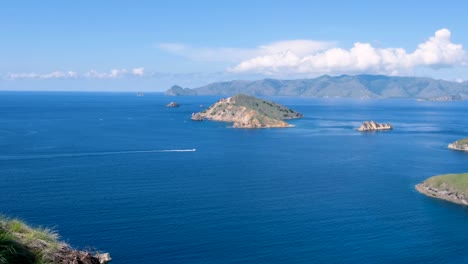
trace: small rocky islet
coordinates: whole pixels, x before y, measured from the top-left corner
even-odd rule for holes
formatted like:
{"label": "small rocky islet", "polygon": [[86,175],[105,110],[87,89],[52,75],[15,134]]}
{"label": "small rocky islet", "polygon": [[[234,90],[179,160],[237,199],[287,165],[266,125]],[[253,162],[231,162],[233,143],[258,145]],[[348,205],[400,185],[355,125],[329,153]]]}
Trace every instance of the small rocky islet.
{"label": "small rocky islet", "polygon": [[362,124],[357,130],[362,132],[369,131],[391,130],[393,129],[393,126],[389,124],[382,123],[378,123],[374,121],[366,121],[362,123]]}
{"label": "small rocky islet", "polygon": [[290,127],[292,126],[283,120],[302,118],[302,114],[286,107],[271,101],[256,98],[248,95],[239,94],[237,95],[219,100],[208,108],[198,113],[193,113],[191,119],[197,121],[209,120],[233,123],[233,128],[279,128]]}
{"label": "small rocky islet", "polygon": [[171,102],[167,104],[166,107],[173,108],[180,107],[180,104],[176,102]]}

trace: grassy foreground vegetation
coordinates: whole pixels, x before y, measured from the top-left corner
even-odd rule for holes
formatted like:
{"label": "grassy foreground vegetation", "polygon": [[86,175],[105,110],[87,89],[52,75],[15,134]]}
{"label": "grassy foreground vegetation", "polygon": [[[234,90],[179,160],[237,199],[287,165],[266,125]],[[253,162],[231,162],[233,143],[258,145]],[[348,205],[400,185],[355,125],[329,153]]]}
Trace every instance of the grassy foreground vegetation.
{"label": "grassy foreground vegetation", "polygon": [[0,216],[0,264],[14,264],[19,263],[30,264],[42,264],[53,263],[54,254],[61,248],[67,246],[65,243],[59,242],[57,233],[47,228],[32,228],[23,222],[16,219],[10,219]]}
{"label": "grassy foreground vegetation", "polygon": [[466,195],[468,195],[468,173],[464,173],[462,174],[448,174],[444,175],[434,176],[430,178],[425,181],[425,184],[435,187],[438,187],[442,189],[445,188],[462,193]]}

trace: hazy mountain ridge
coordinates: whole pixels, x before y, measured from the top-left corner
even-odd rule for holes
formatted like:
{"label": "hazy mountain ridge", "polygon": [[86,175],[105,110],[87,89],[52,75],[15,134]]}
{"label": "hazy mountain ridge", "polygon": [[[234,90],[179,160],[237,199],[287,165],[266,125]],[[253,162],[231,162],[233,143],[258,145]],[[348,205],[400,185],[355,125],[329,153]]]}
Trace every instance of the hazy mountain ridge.
{"label": "hazy mountain ridge", "polygon": [[236,80],[232,81],[212,83],[201,87],[191,89],[174,86],[166,92],[166,95],[215,95],[228,96],[240,93],[257,96],[289,96],[312,97],[331,97],[356,98],[429,98],[452,95],[459,95],[463,98],[468,98],[468,82],[459,83],[422,77],[396,77],[380,75],[358,75],[354,76],[344,75],[334,77],[326,75],[311,79],[284,80],[272,79],[267,79],[251,81]]}

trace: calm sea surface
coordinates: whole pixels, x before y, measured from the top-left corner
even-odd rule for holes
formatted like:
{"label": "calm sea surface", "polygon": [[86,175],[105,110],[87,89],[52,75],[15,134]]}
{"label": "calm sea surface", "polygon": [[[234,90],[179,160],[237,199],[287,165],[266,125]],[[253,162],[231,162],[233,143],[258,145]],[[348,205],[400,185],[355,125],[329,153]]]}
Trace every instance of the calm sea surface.
{"label": "calm sea surface", "polygon": [[[189,121],[191,113],[215,102],[218,97],[168,97],[156,93],[138,97],[130,93],[34,93],[0,92],[0,213],[20,218],[33,225],[54,227],[65,241],[79,248],[94,248],[111,253],[114,263],[174,263],[178,264],[251,263],[468,263],[468,208],[425,197],[414,190],[414,185],[435,174],[468,172],[468,153],[449,151],[446,144],[468,135],[468,102],[417,102],[413,100],[365,100],[278,98],[273,99],[303,113],[306,118],[290,122],[296,127],[285,129],[242,130],[230,128],[226,123]],[[361,134],[354,130],[364,120],[393,123],[394,131]],[[178,108],[166,108],[165,104],[174,99],[182,105]]]}

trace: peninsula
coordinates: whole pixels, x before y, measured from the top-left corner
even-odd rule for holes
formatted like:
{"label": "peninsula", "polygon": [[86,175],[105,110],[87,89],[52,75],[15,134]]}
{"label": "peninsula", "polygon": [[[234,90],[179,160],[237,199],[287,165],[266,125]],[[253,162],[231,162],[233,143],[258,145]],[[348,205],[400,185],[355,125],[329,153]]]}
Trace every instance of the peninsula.
{"label": "peninsula", "polygon": [[380,124],[373,121],[366,121],[362,123],[362,124],[357,130],[362,132],[369,131],[388,130],[389,130],[393,129],[392,125],[388,124]]}
{"label": "peninsula", "polygon": [[419,184],[415,186],[416,190],[425,195],[463,205],[468,205],[468,173],[464,173],[462,174],[450,174],[435,176],[430,178]]}
{"label": "peninsula", "polygon": [[107,253],[95,254],[85,251],[75,250],[65,243],[58,240],[58,235],[53,231],[43,228],[33,228],[21,221],[14,219],[10,219],[0,216],[0,263],[22,263],[26,264],[45,263],[70,263],[93,264],[102,264],[110,262],[112,257]]}
{"label": "peninsula", "polygon": [[207,120],[227,122],[232,122],[234,128],[275,128],[288,127],[292,126],[282,120],[301,118],[304,116],[302,114],[274,102],[260,99],[250,96],[240,94],[232,97],[222,99],[211,106],[209,108],[197,113],[193,113],[191,119],[198,121]]}
{"label": "peninsula", "polygon": [[468,138],[464,138],[449,144],[448,147],[450,149],[462,151],[468,151]]}

